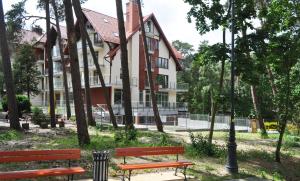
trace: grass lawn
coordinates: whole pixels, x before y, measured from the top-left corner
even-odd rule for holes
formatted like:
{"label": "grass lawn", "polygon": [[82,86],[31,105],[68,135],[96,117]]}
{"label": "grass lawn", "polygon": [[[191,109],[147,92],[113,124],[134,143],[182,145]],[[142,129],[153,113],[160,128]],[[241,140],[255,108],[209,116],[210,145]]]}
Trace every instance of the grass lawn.
{"label": "grass lawn", "polygon": [[[104,130],[89,127],[89,132],[91,136],[91,144],[82,148],[82,159],[76,163],[88,170],[86,174],[81,176],[76,176],[76,178],[92,178],[92,168],[93,164],[92,157],[93,150],[101,150],[108,149],[112,151],[112,156],[109,173],[112,178],[122,174],[116,168],[116,163],[122,162],[122,159],[115,158],[113,155],[114,148],[136,146],[134,147],[151,146],[184,145],[186,148],[186,154],[181,159],[193,161],[196,164],[188,170],[188,174],[193,175],[202,181],[211,180],[222,180],[232,178],[258,177],[276,180],[300,180],[300,146],[298,137],[294,140],[290,140],[289,136],[285,136],[286,141],[283,147],[282,164],[278,164],[274,162],[274,153],[277,135],[272,135],[267,139],[261,139],[259,134],[243,133],[237,133],[239,174],[234,176],[228,175],[225,170],[226,158],[226,149],[225,145],[226,141],[227,133],[223,132],[215,132],[214,137],[214,142],[216,143],[218,152],[213,156],[207,156],[203,154],[197,154],[194,148],[191,146],[188,133],[177,133],[167,134],[150,131],[137,131],[137,141],[125,142],[120,137],[120,131]],[[6,128],[0,128],[0,144],[1,150],[47,149],[78,148],[77,136],[74,128],[57,128],[52,130],[48,129],[44,130],[38,129],[33,129],[29,132],[19,133],[14,131],[10,131]],[[50,165],[60,165],[64,163],[52,163],[45,162],[41,163],[1,164],[0,171],[47,167]],[[154,158],[160,160],[175,160],[175,156],[166,156]],[[131,158],[127,162],[144,162],[145,158]],[[153,172],[156,170],[141,170],[132,172],[135,174],[149,172]],[[201,132],[204,137],[208,132]]]}

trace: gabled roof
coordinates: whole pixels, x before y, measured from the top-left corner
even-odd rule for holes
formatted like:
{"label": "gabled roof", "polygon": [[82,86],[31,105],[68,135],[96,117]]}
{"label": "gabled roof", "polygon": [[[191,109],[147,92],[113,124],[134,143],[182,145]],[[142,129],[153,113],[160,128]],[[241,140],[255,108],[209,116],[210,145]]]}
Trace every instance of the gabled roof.
{"label": "gabled roof", "polygon": [[182,60],[183,58],[182,54],[174,47],[172,45],[173,52],[174,50],[175,55],[178,60]]}
{"label": "gabled roof", "polygon": [[25,29],[21,31],[22,35],[22,38],[21,36],[20,44],[23,44],[27,43],[29,44],[33,44],[40,40],[43,35],[40,34],[36,32],[29,30],[25,30]]}
{"label": "gabled roof", "polygon": [[[60,26],[61,35],[62,39],[68,40],[66,39],[68,39],[67,34],[67,30],[65,26],[61,26],[60,24],[59,28]],[[57,32],[56,27],[56,26],[51,26],[56,30]]]}
{"label": "gabled roof", "polygon": [[87,19],[92,25],[96,32],[100,35],[102,40],[107,42],[111,42],[117,44],[119,44],[119,36],[115,36],[115,33],[119,34],[118,33],[118,22],[116,18],[93,11],[88,9],[82,8],[82,10],[84,14]]}
{"label": "gabled roof", "polygon": [[[84,14],[87,19],[91,24],[95,30],[99,35],[103,41],[118,44],[120,43],[119,36],[115,36],[118,35],[118,21],[116,18],[91,10],[83,8],[82,10]],[[170,54],[173,58],[174,59],[176,64],[177,70],[182,70],[182,68],[178,61],[180,57],[179,52],[175,51],[168,41],[159,24],[153,13],[143,18],[144,23],[151,19],[157,28],[161,37],[169,50]],[[131,32],[126,32],[127,41],[137,32],[141,29],[139,25],[136,29]],[[109,52],[109,56],[114,56],[120,47],[118,45],[117,47],[113,49]]]}

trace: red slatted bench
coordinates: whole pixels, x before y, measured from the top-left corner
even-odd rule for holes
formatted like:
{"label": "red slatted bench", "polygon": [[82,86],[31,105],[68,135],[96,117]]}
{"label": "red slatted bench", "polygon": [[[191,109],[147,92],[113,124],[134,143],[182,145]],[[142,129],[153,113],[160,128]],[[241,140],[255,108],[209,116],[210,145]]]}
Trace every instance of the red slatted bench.
{"label": "red slatted bench", "polygon": [[14,171],[2,172],[0,170],[0,180],[7,180],[24,179],[41,177],[50,176],[59,176],[68,175],[68,181],[71,174],[71,180],[73,180],[73,174],[81,174],[85,172],[84,168],[78,167],[71,167],[71,160],[80,160],[80,149],[63,149],[61,150],[37,150],[15,151],[0,151],[0,164],[7,163],[29,162],[38,161],[45,161],[64,160],[68,160],[68,167],[56,168],[29,170]]}
{"label": "red slatted bench", "polygon": [[[171,167],[176,168],[175,172],[175,176],[177,173],[177,169],[179,168],[183,168],[183,172],[185,179],[186,180],[187,180],[186,175],[186,170],[188,166],[193,165],[193,163],[191,162],[183,161],[179,161],[179,155],[185,154],[184,153],[184,147],[178,146],[174,147],[142,147],[120,148],[116,148],[115,151],[115,156],[118,157],[123,157],[124,161],[124,162],[117,165],[119,169],[123,171],[123,180],[125,180],[125,172],[128,171],[129,173],[128,180],[130,181],[130,178],[132,170],[145,169],[162,168]],[[126,157],[130,157],[149,156],[158,156],[160,155],[176,155],[176,161],[164,162],[139,163],[135,163],[129,164],[126,161]]]}

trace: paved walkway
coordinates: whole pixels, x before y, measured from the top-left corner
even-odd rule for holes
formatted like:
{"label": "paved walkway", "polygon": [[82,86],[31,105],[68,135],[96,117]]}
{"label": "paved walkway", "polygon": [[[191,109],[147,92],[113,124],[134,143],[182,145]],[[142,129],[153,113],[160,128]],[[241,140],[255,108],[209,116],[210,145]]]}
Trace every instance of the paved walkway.
{"label": "paved walkway", "polygon": [[[131,177],[131,181],[184,181],[184,177],[183,174],[179,173],[178,172],[178,176],[176,176],[174,175],[174,171],[169,171],[165,172],[161,172],[153,173],[142,174],[134,175]],[[119,181],[122,179],[120,178],[111,178],[107,181]],[[189,181],[198,181],[200,180],[193,179],[193,177],[189,176],[187,177]],[[92,181],[92,179],[87,179],[85,180],[79,180],[82,181]]]}

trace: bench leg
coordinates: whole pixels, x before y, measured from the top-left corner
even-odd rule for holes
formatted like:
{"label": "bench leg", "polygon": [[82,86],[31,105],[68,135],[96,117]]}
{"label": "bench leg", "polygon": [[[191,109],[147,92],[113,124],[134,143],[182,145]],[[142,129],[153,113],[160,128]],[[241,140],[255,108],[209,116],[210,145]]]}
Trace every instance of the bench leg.
{"label": "bench leg", "polygon": [[175,172],[175,176],[177,176],[177,173],[178,167],[176,167]]}
{"label": "bench leg", "polygon": [[125,171],[123,169],[122,181],[125,181]]}
{"label": "bench leg", "polygon": [[187,181],[186,172],[187,166],[185,166],[183,172],[184,176],[184,180]]}
{"label": "bench leg", "polygon": [[131,179],[131,174],[132,170],[129,170],[129,174],[128,181],[132,180]]}
{"label": "bench leg", "polygon": [[[74,175],[72,173],[71,177],[71,181],[73,181],[73,179]],[[68,174],[68,181],[70,181],[70,176]]]}

